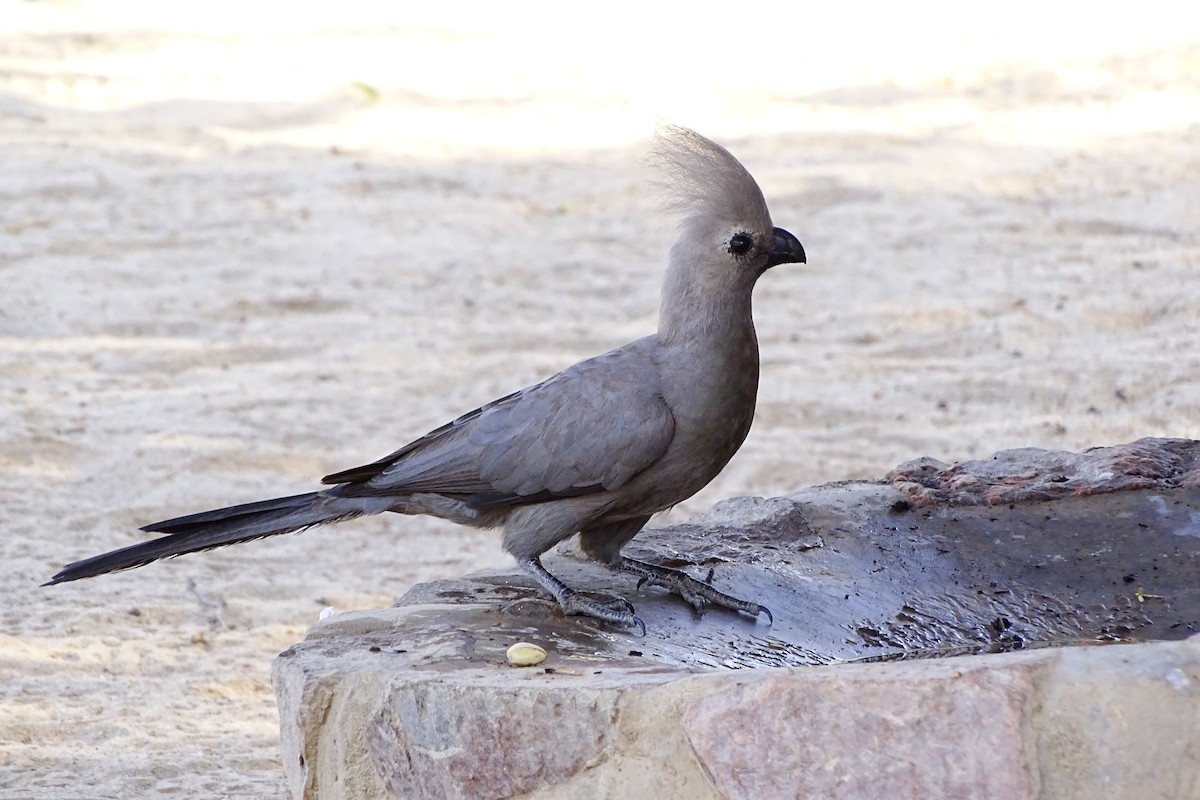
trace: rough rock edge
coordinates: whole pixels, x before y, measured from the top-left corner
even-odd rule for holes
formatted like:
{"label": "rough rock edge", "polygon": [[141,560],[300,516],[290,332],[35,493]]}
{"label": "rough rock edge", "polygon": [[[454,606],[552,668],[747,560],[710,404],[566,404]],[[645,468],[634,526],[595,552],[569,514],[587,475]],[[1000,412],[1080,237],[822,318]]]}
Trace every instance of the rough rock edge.
{"label": "rough rock edge", "polygon": [[1029,448],[1000,451],[988,459],[962,462],[951,467],[933,458],[925,457],[903,463],[884,476],[914,507],[999,505],[1143,489],[1200,488],[1200,441],[1184,439],[1144,438],[1128,444],[1091,448],[1080,453]]}
{"label": "rough rock edge", "polygon": [[[685,797],[691,800],[809,796],[860,800],[947,797],[1060,798],[1191,796],[1200,785],[1200,757],[1191,746],[1200,730],[1200,636],[1179,642],[1046,650],[940,660],[665,676],[609,663],[600,675],[475,666],[458,674],[434,667],[404,669],[382,683],[378,672],[355,670],[336,675],[302,659],[280,658],[275,665],[288,787],[295,798],[355,798],[422,797],[449,790],[466,800],[575,798]],[[410,763],[410,754],[400,749],[390,709],[423,689],[439,692],[443,705],[429,711],[452,719],[473,714],[478,693],[490,687],[494,697],[487,720],[508,720],[509,726],[468,725],[468,738],[457,740],[458,725],[427,729],[448,757],[420,759],[420,776],[380,768]],[[576,735],[547,735],[545,725],[523,732],[519,724],[534,712],[553,720],[553,700],[565,693],[612,711],[585,718]],[[334,711],[323,728],[305,729],[305,696]],[[538,765],[548,750],[568,769],[546,771]],[[471,754],[486,752],[488,768],[471,772]],[[565,717],[558,722],[566,734],[580,721]],[[404,615],[410,608],[372,613]]]}

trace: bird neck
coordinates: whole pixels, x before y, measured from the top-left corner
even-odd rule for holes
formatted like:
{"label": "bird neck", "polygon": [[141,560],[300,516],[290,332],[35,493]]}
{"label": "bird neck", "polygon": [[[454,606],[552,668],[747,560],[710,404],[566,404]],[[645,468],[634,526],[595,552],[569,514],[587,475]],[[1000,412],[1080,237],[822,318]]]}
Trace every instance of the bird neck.
{"label": "bird neck", "polygon": [[[706,454],[707,466],[719,470],[732,457],[748,433],[754,416],[760,367],[758,345],[752,315],[753,279],[731,284],[729,274],[710,275],[706,286],[694,270],[671,268],[665,281],[659,323],[658,341],[663,347],[662,364],[675,378],[664,394],[676,423],[677,435],[684,430],[698,449]],[[703,485],[717,473],[703,470]]]}
{"label": "bird neck", "polygon": [[664,282],[659,316],[658,339],[666,346],[700,346],[700,350],[716,354],[731,348],[738,351],[752,350],[757,360],[757,344],[752,312],[753,277],[729,274],[705,275],[682,267],[675,261],[668,269]]}

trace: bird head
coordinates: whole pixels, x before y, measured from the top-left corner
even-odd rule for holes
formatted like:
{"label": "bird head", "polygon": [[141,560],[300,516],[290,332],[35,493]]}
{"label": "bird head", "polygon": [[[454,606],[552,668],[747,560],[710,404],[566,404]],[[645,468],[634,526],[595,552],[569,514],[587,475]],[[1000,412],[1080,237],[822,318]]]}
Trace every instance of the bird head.
{"label": "bird head", "polygon": [[784,229],[774,227],[763,195],[756,181],[737,159],[724,148],[691,130],[676,126],[665,126],[659,130],[651,161],[658,169],[666,190],[668,210],[675,212],[680,220],[680,236],[672,250],[672,264],[688,264],[694,278],[704,282],[753,281],[770,267],[786,263],[806,263],[805,251],[796,237]]}

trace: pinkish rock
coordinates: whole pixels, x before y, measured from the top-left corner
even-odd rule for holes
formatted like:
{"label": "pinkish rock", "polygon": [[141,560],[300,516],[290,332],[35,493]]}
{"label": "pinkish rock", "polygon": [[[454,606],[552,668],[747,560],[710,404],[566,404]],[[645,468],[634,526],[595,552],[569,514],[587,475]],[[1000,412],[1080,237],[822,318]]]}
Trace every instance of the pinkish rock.
{"label": "pinkish rock", "polygon": [[1145,438],[1134,442],[1110,447],[1097,447],[1078,453],[1027,448],[1002,451],[985,460],[961,462],[951,467],[927,457],[907,462],[895,468],[885,477],[917,507],[944,505],[963,506],[1008,504],[1143,489],[1200,488],[1200,441],[1180,439]]}
{"label": "pinkish rock", "polygon": [[857,666],[815,670],[801,677],[792,672],[767,677],[699,698],[683,716],[682,725],[703,767],[726,799],[763,800],[802,797],[855,800],[897,800],[901,798],[1035,798],[1036,780],[1026,752],[1023,729],[1033,693],[1036,668],[1045,658],[1014,657],[986,665],[982,660],[905,662],[882,668]]}

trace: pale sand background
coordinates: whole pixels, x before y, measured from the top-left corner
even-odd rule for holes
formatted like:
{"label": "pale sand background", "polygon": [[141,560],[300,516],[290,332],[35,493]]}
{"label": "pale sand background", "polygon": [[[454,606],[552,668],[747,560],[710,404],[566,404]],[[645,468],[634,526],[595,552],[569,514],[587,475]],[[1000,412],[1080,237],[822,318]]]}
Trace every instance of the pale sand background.
{"label": "pale sand background", "polygon": [[270,661],[329,605],[345,609],[385,606],[414,582],[506,563],[495,536],[422,519],[373,519],[51,589],[36,588],[64,562],[140,540],[137,526],[169,515],[308,489],[319,475],[375,458],[466,409],[652,329],[667,229],[648,220],[654,204],[637,161],[657,119],[691,125],[727,144],[760,179],[777,220],[805,242],[811,263],[770,272],[756,295],[765,370],[758,421],[747,445],[717,483],[668,517],[677,521],[727,495],[776,493],[831,480],[880,476],[899,461],[925,454],[952,461],[1015,446],[1079,448],[1148,436],[1200,436],[1200,5],[1139,3],[1107,16],[1098,4],[1008,3],[974,19],[954,4],[809,12],[733,4],[716,19],[652,11],[647,2],[563,15],[553,4],[519,17],[493,3],[404,12],[400,3],[364,4],[164,3],[0,3],[0,587],[0,798],[281,797]]}

